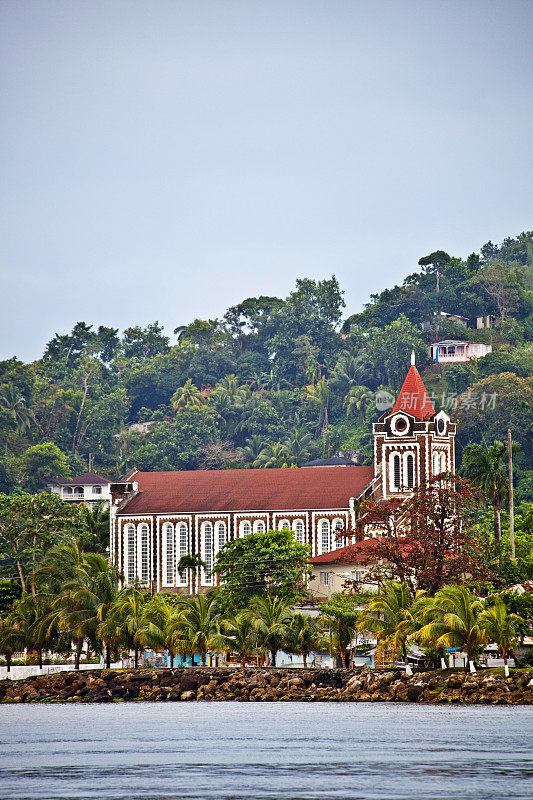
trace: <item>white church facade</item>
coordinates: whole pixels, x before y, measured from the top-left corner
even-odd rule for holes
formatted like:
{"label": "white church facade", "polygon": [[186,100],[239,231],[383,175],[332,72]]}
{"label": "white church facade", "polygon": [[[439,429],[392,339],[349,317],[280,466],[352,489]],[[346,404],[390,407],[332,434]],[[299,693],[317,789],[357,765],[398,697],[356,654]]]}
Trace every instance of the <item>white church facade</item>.
{"label": "white church facade", "polygon": [[[217,584],[217,576],[211,571],[218,552],[228,541],[271,529],[290,528],[298,541],[309,546],[312,557],[320,556],[345,545],[344,533],[354,530],[356,501],[372,498],[376,500],[405,496],[422,483],[443,472],[455,472],[454,427],[445,411],[436,412],[416,367],[412,364],[392,411],[386,412],[374,426],[374,466],[360,466],[350,463],[283,469],[212,470],[159,472],[136,472],[127,477],[126,489],[112,498],[111,513],[110,552],[127,585],[137,580],[151,590],[188,594],[194,591],[205,592]],[[196,553],[206,565],[195,570],[177,570],[180,557]]]}

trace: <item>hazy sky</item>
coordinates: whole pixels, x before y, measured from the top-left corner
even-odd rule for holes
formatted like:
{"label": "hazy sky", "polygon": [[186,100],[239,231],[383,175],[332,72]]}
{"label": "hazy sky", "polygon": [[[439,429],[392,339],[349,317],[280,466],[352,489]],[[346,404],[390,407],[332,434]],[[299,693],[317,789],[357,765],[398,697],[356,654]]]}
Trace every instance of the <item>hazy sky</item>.
{"label": "hazy sky", "polygon": [[331,0],[236,1],[96,0],[4,0],[0,3],[1,147],[3,197],[0,212],[0,357],[37,358],[54,332],[68,332],[77,320],[123,328],[159,319],[168,331],[195,318],[220,317],[227,307],[255,294],[288,295],[297,277],[323,278],[335,273],[346,293],[347,314],[361,309],[371,293],[402,280],[424,254],[440,248],[464,256],[486,243],[533,228],[532,144],[533,140],[533,2]]}

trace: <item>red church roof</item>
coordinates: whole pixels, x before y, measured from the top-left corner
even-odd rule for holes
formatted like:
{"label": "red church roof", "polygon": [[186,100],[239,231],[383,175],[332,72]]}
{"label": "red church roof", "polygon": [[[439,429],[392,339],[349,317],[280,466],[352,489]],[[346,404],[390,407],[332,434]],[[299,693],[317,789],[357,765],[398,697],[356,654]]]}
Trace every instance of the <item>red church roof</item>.
{"label": "red church roof", "polygon": [[128,479],[138,483],[139,492],[118,513],[124,516],[141,514],[230,512],[245,511],[272,511],[348,509],[350,497],[357,497],[374,478],[374,470],[372,466],[320,467],[301,468],[154,472],[136,472]]}
{"label": "red church roof", "polygon": [[428,394],[427,390],[417,369],[413,364],[408,372],[395,404],[392,413],[399,411],[405,411],[420,420],[423,420],[435,414],[435,409]]}

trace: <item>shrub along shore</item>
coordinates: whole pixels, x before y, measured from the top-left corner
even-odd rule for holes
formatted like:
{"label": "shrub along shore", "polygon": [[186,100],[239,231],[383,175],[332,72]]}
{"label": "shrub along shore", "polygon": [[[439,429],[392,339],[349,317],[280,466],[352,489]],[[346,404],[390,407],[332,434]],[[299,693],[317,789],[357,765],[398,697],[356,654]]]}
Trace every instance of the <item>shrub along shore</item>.
{"label": "shrub along shore", "polygon": [[98,670],[83,672],[67,672],[13,681],[8,679],[0,681],[0,703],[160,701],[242,701],[268,702],[275,701],[400,702],[511,705],[533,704],[533,671],[514,669],[508,679],[498,672],[479,672],[475,674],[433,671],[408,675],[402,670],[380,671],[363,667],[355,670],[325,669],[243,668],[239,669],[202,667],[198,668],[123,670]]}

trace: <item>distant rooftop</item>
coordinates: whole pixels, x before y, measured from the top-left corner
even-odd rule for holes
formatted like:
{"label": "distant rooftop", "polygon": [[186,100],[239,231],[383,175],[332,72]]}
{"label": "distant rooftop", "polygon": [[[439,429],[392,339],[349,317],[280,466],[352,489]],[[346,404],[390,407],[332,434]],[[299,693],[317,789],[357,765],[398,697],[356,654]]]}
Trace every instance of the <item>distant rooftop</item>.
{"label": "distant rooftop", "polygon": [[85,472],[80,475],[70,479],[66,478],[55,478],[50,480],[49,482],[57,485],[68,486],[93,485],[106,485],[112,482],[92,472]]}
{"label": "distant rooftop", "polygon": [[361,466],[355,461],[343,456],[335,456],[329,458],[317,459],[307,462],[301,465],[302,467],[336,466]]}

